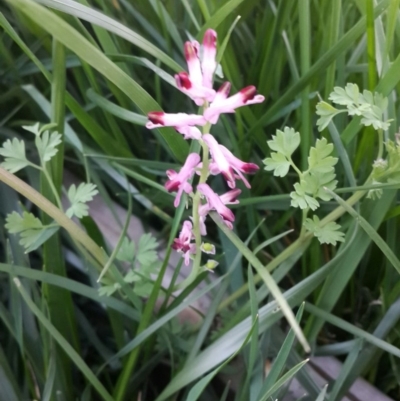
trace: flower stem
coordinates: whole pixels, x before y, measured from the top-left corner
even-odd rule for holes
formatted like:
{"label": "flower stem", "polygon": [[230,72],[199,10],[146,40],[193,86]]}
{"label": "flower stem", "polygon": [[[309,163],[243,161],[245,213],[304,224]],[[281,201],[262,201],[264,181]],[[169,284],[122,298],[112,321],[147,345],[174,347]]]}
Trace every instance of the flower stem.
{"label": "flower stem", "polygon": [[383,154],[383,131],[382,129],[378,129],[378,148],[378,154],[377,158],[378,160],[382,158]]}
{"label": "flower stem", "polygon": [[[200,223],[199,208],[201,199],[200,196],[200,192],[197,190],[194,197],[192,213],[193,217],[193,230],[195,237],[196,248],[196,252],[192,271],[189,277],[193,276],[192,279],[189,283],[185,284],[188,285],[196,278],[199,273],[201,261],[201,242]],[[202,166],[199,184],[205,183],[208,177],[209,158],[209,150],[207,145],[203,142],[201,143],[203,151]]]}
{"label": "flower stem", "polygon": [[44,174],[52,192],[54,196],[58,207],[61,211],[63,210],[61,200],[57,190],[56,189],[52,179],[44,163],[43,166],[41,169]]}

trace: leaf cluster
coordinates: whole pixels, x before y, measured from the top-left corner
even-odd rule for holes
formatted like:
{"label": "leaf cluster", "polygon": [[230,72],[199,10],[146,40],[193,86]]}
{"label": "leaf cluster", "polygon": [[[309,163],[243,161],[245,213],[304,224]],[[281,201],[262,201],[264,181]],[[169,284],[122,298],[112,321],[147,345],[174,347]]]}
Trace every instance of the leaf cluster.
{"label": "leaf cluster", "polygon": [[383,115],[388,105],[388,99],[379,93],[366,90],[360,93],[358,86],[352,83],[348,83],[345,88],[335,87],[329,96],[329,100],[338,105],[346,106],[346,109],[337,109],[328,103],[323,101],[317,103],[317,113],[320,117],[317,121],[318,130],[321,131],[328,126],[332,119],[338,114],[347,111],[349,116],[361,116],[361,123],[366,126],[372,126],[376,130],[380,129],[385,131],[389,128],[391,120],[384,120]]}
{"label": "leaf cluster", "polygon": [[25,249],[26,253],[33,251],[39,247],[59,229],[59,225],[54,225],[44,226],[40,220],[31,213],[24,211],[21,216],[18,212],[13,212],[7,215],[5,227],[12,234],[20,234],[20,243]]}
{"label": "leaf cluster", "polygon": [[300,174],[300,181],[294,185],[295,191],[291,192],[291,206],[306,209],[316,210],[319,206],[318,198],[327,202],[332,198],[324,189],[324,187],[334,190],[337,184],[336,176],[334,167],[339,159],[331,156],[333,149],[333,144],[328,143],[324,137],[323,139],[317,139],[315,147],[311,147],[308,159],[308,170]]}
{"label": "leaf cluster", "polygon": [[[148,297],[153,289],[153,281],[152,276],[157,274],[161,266],[156,249],[159,247],[159,242],[149,233],[141,236],[137,244],[127,238],[124,239],[117,254],[117,259],[123,262],[127,262],[130,266],[129,270],[124,277],[124,281],[129,284],[134,283],[133,291],[140,297]],[[106,285],[100,287],[99,294],[109,296],[122,287],[117,283]]]}
{"label": "leaf cluster", "polygon": [[1,166],[10,172],[14,173],[28,166],[31,166],[39,169],[43,168],[46,162],[50,161],[53,156],[55,156],[58,151],[57,146],[62,142],[60,133],[54,132],[50,133],[48,129],[52,125],[45,125],[41,129],[38,122],[34,125],[21,127],[35,135],[35,143],[41,162],[41,166],[38,166],[27,159],[26,154],[24,141],[15,138],[6,140],[0,149],[0,155],[6,159],[1,164]]}

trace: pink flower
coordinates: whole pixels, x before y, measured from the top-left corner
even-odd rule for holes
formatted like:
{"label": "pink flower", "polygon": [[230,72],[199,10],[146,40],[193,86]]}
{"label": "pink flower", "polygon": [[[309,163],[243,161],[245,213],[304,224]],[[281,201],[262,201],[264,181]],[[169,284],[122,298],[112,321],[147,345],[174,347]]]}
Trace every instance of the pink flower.
{"label": "pink flower", "polygon": [[263,102],[265,98],[261,95],[257,95],[257,92],[255,86],[249,86],[244,88],[233,96],[228,97],[230,89],[230,83],[226,82],[221,86],[209,108],[205,110],[204,115],[205,119],[213,124],[216,124],[221,113],[233,113],[236,108],[247,105],[252,104],[259,103]]}
{"label": "pink flower", "polygon": [[[232,230],[232,222],[236,219],[232,211],[226,207],[226,204],[238,203],[236,197],[240,194],[241,190],[237,189],[226,194],[224,198],[219,196],[210,188],[208,184],[202,183],[197,186],[197,189],[203,194],[206,199],[206,203],[199,207],[199,214],[202,219],[203,225],[205,217],[211,210],[215,210],[221,217],[226,225]],[[205,230],[205,227],[202,228]]]}
{"label": "pink flower", "polygon": [[206,121],[203,116],[199,115],[180,113],[171,114],[157,111],[148,113],[148,117],[149,121],[145,124],[148,129],[160,128],[158,127],[171,126],[177,129],[181,129],[187,126],[191,126],[198,125],[202,126],[206,124]]}
{"label": "pink flower", "polygon": [[194,101],[197,106],[202,106],[204,103],[204,99],[208,101],[212,101],[215,96],[215,90],[208,88],[204,86],[199,86],[194,83],[190,77],[186,72],[181,72],[175,75],[175,79],[178,89],[189,97]]}
{"label": "pink flower", "polygon": [[216,174],[221,173],[224,177],[228,184],[229,188],[235,188],[235,183],[234,172],[228,161],[222,152],[221,147],[215,139],[211,134],[203,134],[202,138],[209,148],[213,161],[210,166],[210,170],[212,174]]}
{"label": "pink flower", "polygon": [[250,188],[250,185],[242,173],[246,173],[248,174],[255,173],[259,168],[256,164],[244,162],[237,158],[224,146],[219,144],[211,134],[204,134],[202,138],[209,148],[212,156],[212,162],[210,165],[210,171],[213,175],[220,173],[224,176],[230,188],[235,188],[235,179],[239,178],[242,179],[246,187]]}
{"label": "pink flower", "polygon": [[203,43],[203,58],[201,62],[199,56],[199,43],[196,41],[190,42],[186,42],[184,48],[184,52],[188,67],[189,73],[185,72],[181,72],[175,75],[175,80],[178,88],[195,102],[199,106],[203,105],[205,100],[209,102],[214,100],[216,93],[214,89],[212,89],[212,80],[214,71],[216,67],[216,63],[215,59],[216,53],[216,41],[217,35],[215,31],[210,29],[205,32]]}
{"label": "pink flower", "polygon": [[200,157],[197,153],[192,153],[188,155],[188,156],[184,164],[179,173],[173,170],[167,170],[166,173],[169,179],[165,184],[165,188],[169,191],[167,192],[178,191],[174,201],[174,206],[178,208],[183,191],[188,194],[193,191],[192,186],[187,180],[190,180],[195,172],[195,169],[198,165],[200,161]]}
{"label": "pink flower", "polygon": [[196,253],[196,248],[195,244],[191,244],[191,240],[195,238],[192,231],[192,223],[187,220],[183,222],[183,226],[178,238],[174,239],[172,246],[172,248],[183,254],[185,265],[189,265],[190,259],[190,255]]}

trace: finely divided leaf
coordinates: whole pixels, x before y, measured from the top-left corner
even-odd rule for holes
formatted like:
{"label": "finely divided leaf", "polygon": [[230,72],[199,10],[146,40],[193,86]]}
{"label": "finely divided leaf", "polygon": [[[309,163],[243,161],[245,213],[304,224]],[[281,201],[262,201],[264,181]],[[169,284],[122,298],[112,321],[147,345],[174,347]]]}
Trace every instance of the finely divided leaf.
{"label": "finely divided leaf", "polygon": [[309,170],[315,173],[327,173],[332,171],[334,166],[338,162],[338,158],[336,158],[329,156],[333,150],[333,144],[327,142],[326,138],[321,139],[317,139],[316,146],[310,149],[310,154],[308,158]]}
{"label": "finely divided leaf", "polygon": [[276,152],[271,153],[271,157],[267,158],[263,161],[266,166],[265,169],[268,171],[274,171],[274,175],[282,177],[286,176],[289,170],[291,163],[291,156],[298,147],[300,143],[300,134],[293,129],[285,126],[284,131],[276,130],[276,136],[273,136],[273,139],[267,142],[269,147]]}
{"label": "finely divided leaf", "polygon": [[360,99],[360,95],[358,86],[356,84],[348,83],[345,88],[338,87],[334,87],[334,91],[329,95],[329,100],[337,104],[342,105],[348,106],[354,104],[358,104]]}
{"label": "finely divided leaf", "polygon": [[276,152],[281,154],[289,158],[298,147],[300,143],[300,136],[299,132],[296,132],[293,128],[285,127],[284,131],[276,130],[276,136],[273,136],[273,139],[267,142],[269,147]]}
{"label": "finely divided leaf", "polygon": [[38,123],[35,124],[30,126],[22,126],[23,129],[34,134],[35,136],[39,136],[41,132],[40,129],[40,124]]}
{"label": "finely divided leaf", "polygon": [[271,158],[267,158],[263,161],[265,165],[265,170],[270,171],[274,170],[274,176],[286,177],[284,176],[286,176],[288,172],[290,167],[290,163],[283,154],[275,152],[271,154]]}
{"label": "finely divided leaf", "polygon": [[294,191],[290,193],[291,201],[291,206],[295,207],[299,207],[301,209],[305,209],[309,208],[312,210],[316,210],[319,206],[319,202],[314,198],[306,193],[304,186],[304,182],[302,179],[301,183],[298,183],[294,184],[295,191]]}
{"label": "finely divided leaf", "polygon": [[155,250],[159,245],[155,238],[150,234],[145,234],[140,238],[138,246],[137,257],[138,262],[143,265],[148,265],[153,263],[158,260],[157,252]]}
{"label": "finely divided leaf", "polygon": [[57,147],[61,142],[61,134],[54,132],[50,134],[49,131],[45,131],[42,135],[37,135],[35,141],[36,146],[38,150],[42,163],[48,162],[58,151]]}
{"label": "finely divided leaf", "polygon": [[118,252],[117,256],[116,256],[118,260],[133,263],[135,255],[135,245],[134,241],[129,241],[128,237],[125,237]]}
{"label": "finely divided leaf", "polygon": [[12,173],[14,173],[31,164],[26,158],[24,141],[20,141],[14,137],[12,141],[9,139],[3,143],[3,145],[0,149],[0,155],[5,156],[5,161],[1,163],[2,167]]}
{"label": "finely divided leaf", "polygon": [[10,233],[14,234],[19,233],[20,235],[20,243],[25,249],[27,253],[36,249],[41,245],[52,235],[58,230],[58,226],[50,227],[43,226],[42,222],[31,213],[24,211],[22,216],[16,212],[9,214],[6,219],[6,224],[5,226]]}
{"label": "finely divided leaf", "polygon": [[320,243],[332,244],[332,245],[336,246],[337,242],[344,242],[344,232],[339,231],[340,225],[336,223],[332,222],[326,224],[326,225],[322,226],[319,218],[314,215],[313,219],[307,218],[304,224],[305,228],[309,231],[313,233],[315,237],[317,237]]}
{"label": "finely divided leaf", "polygon": [[[361,123],[367,126],[372,125],[376,130],[380,129],[385,130],[389,128],[391,120],[384,121],[383,118],[384,113],[388,105],[388,99],[380,94],[375,92],[375,93],[365,90],[360,94],[357,84],[348,83],[345,88],[335,87],[333,92],[329,95],[329,99],[335,103],[346,106],[349,115],[352,116],[356,115],[362,117]],[[333,112],[329,114],[328,107],[324,105],[320,113],[317,105],[317,113],[324,116],[317,122],[318,126],[322,129],[329,123],[330,119],[334,116]]]}
{"label": "finely divided leaf", "polygon": [[328,126],[331,121],[333,117],[342,112],[343,112],[343,110],[339,110],[332,106],[328,103],[322,101],[317,104],[316,109],[316,114],[320,116],[320,117],[317,121],[317,125],[318,129],[320,132]]}
{"label": "finely divided leaf", "polygon": [[93,198],[98,192],[95,185],[90,183],[82,183],[77,187],[73,183],[68,191],[68,198],[71,203],[70,208],[66,211],[66,215],[70,218],[75,215],[76,217],[81,218],[88,215],[88,206],[85,204],[93,199]]}

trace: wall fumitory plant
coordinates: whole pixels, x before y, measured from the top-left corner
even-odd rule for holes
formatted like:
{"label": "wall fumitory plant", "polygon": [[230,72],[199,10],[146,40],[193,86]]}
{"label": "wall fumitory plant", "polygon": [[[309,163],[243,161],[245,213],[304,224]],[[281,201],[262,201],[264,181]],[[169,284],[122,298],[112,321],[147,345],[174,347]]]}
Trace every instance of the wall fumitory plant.
{"label": "wall fumitory plant", "polygon": [[[201,253],[216,254],[214,245],[202,242],[202,236],[206,235],[206,229],[205,220],[210,211],[216,211],[227,227],[231,228],[235,218],[234,214],[226,205],[239,203],[237,198],[242,191],[236,187],[236,180],[242,180],[246,187],[251,188],[244,174],[255,173],[259,168],[256,164],[242,161],[235,156],[229,149],[219,143],[211,133],[211,127],[218,122],[221,113],[233,113],[237,107],[264,102],[264,96],[257,94],[255,86],[248,86],[230,97],[231,83],[224,82],[216,92],[213,88],[213,78],[217,65],[216,59],[217,47],[217,33],[209,28],[205,33],[202,46],[196,41],[189,41],[185,43],[184,50],[189,72],[181,72],[175,75],[176,84],[179,89],[194,101],[196,105],[201,107],[202,114],[197,115],[184,113],[170,114],[162,112],[149,112],[146,127],[150,129],[168,126],[174,127],[184,138],[198,141],[202,149],[202,158],[196,153],[190,153],[180,171],[167,170],[168,181],[164,185],[169,192],[177,192],[173,206],[178,207],[182,199],[182,194],[186,193],[191,205],[192,213],[190,220],[184,221],[181,232],[172,245],[175,250],[182,253],[186,266],[193,259],[193,267],[190,275],[183,285],[187,285],[195,279],[197,275],[205,269],[213,269],[218,263],[214,260],[210,259],[202,266]],[[222,174],[230,190],[220,195],[214,192],[207,182],[210,175]],[[191,183],[196,174],[200,176],[196,186]]]}

